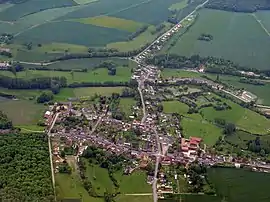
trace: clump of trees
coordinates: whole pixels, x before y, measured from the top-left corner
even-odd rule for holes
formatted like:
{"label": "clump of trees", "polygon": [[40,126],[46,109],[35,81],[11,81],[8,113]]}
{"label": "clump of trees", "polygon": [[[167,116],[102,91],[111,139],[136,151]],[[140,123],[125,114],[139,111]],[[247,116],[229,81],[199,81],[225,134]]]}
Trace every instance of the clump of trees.
{"label": "clump of trees", "polygon": [[145,25],[140,28],[135,32],[130,35],[129,34],[128,40],[130,41],[137,37],[148,29],[148,25]]}
{"label": "clump of trees", "polygon": [[54,200],[53,188],[51,178],[51,172],[49,158],[47,138],[45,134],[28,134],[26,135],[10,134],[2,135],[1,134],[0,149],[0,200],[5,201],[44,201],[53,202]]}
{"label": "clump of trees", "polygon": [[11,129],[13,128],[12,121],[9,120],[6,114],[4,114],[1,110],[0,113],[0,129]]}
{"label": "clump of trees", "polygon": [[52,100],[53,100],[53,94],[50,92],[43,92],[42,94],[37,97],[37,103],[43,103],[48,102]]}
{"label": "clump of trees", "polygon": [[268,141],[266,141],[257,136],[254,140],[251,140],[247,143],[248,149],[249,150],[251,151],[259,154],[263,157],[267,154],[269,154],[270,152],[270,142]]}
{"label": "clump of trees", "polygon": [[241,78],[239,81],[239,82],[244,83],[255,85],[261,85],[261,86],[265,85],[265,83],[259,80],[246,78]]}
{"label": "clump of trees", "polygon": [[153,35],[161,31],[165,28],[165,26],[162,22],[161,24],[159,24],[155,26],[155,30],[151,31],[152,36]]}
{"label": "clump of trees", "polygon": [[8,44],[12,43],[13,37],[13,35],[11,34],[6,33],[2,33],[0,36],[0,43],[7,44]]}
{"label": "clump of trees", "polygon": [[201,34],[198,38],[198,40],[207,41],[212,41],[213,40],[213,36],[209,34],[203,34],[205,33]]}
{"label": "clump of trees", "polygon": [[209,0],[209,1],[205,6],[205,7],[213,9],[217,9],[222,10],[237,12],[255,12],[258,10],[270,10],[270,5],[268,0]]}

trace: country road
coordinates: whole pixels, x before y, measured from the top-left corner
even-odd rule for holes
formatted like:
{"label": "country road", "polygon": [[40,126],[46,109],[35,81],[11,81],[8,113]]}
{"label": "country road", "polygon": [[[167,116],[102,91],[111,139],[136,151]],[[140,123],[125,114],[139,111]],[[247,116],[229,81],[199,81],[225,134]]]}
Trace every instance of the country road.
{"label": "country road", "polygon": [[55,200],[56,202],[56,198],[55,183],[54,169],[53,165],[52,154],[51,142],[50,138],[51,134],[51,131],[54,126],[57,119],[59,115],[59,113],[56,113],[56,114],[50,127],[47,134],[48,138],[49,151],[50,159],[51,170],[52,180],[54,192]]}

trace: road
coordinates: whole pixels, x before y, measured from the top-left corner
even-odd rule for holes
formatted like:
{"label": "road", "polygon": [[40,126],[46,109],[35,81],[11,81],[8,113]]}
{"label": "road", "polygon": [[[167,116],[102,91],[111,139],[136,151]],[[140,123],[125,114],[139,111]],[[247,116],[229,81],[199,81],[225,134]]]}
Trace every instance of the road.
{"label": "road", "polygon": [[56,113],[56,114],[50,127],[47,134],[48,138],[49,151],[50,157],[51,172],[52,178],[53,187],[54,191],[55,201],[56,201],[55,183],[54,169],[53,165],[52,154],[51,142],[50,138],[51,134],[51,131],[54,126],[57,119],[59,115],[59,113]]}
{"label": "road", "polygon": [[[139,57],[144,51],[146,51],[154,44],[158,41],[161,40],[161,39],[175,28],[178,26],[176,25],[170,29],[162,35],[153,41],[151,44],[138,54],[135,58]],[[199,5],[188,15],[179,22],[180,23],[181,23],[192,15],[200,8],[204,6],[209,0],[206,0],[206,1]]]}

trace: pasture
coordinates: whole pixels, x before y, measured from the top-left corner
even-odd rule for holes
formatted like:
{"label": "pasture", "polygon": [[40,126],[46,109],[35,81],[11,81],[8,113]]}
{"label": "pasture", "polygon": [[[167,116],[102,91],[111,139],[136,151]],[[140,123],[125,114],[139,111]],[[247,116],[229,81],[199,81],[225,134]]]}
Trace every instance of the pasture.
{"label": "pasture", "polygon": [[33,125],[37,123],[37,122],[42,116],[46,108],[44,105],[40,104],[36,104],[35,101],[19,100],[6,100],[4,101],[0,101],[0,110],[7,114],[7,115],[11,121],[12,119],[12,121],[15,126],[18,125]]}
{"label": "pasture", "polygon": [[208,170],[208,175],[210,180],[213,184],[217,191],[217,195],[221,197],[221,201],[238,202],[242,201],[249,202],[259,201],[260,202],[269,202],[270,194],[268,189],[270,180],[270,175],[266,173],[259,173],[255,172],[247,171],[243,169],[219,168],[212,168]]}
{"label": "pasture", "polygon": [[201,109],[202,116],[207,120],[210,121],[214,121],[215,118],[220,118],[225,120],[228,122],[234,123],[238,128],[243,130],[246,131],[257,134],[265,134],[269,133],[270,129],[270,120],[248,109],[244,108],[237,104],[232,102],[232,101],[222,99],[222,101],[226,102],[227,104],[231,106],[232,109],[228,110],[218,111],[211,107]]}
{"label": "pasture", "polygon": [[172,4],[169,8],[169,10],[179,10],[183,9],[188,6],[188,0],[183,0],[180,2]]}
{"label": "pasture", "polygon": [[132,107],[136,105],[136,101],[132,98],[121,98],[120,100],[119,107],[121,112],[124,112],[127,117],[131,115],[132,115]]}
{"label": "pasture", "polygon": [[[33,70],[29,70],[17,73],[17,78],[21,78],[28,79],[39,77],[60,77],[62,76],[66,78],[68,84],[76,82],[97,82],[97,83],[109,81],[118,82],[127,82],[130,80],[131,74],[130,68],[126,67],[117,67],[116,70],[116,75],[112,76],[113,75],[108,75],[108,70],[105,68],[99,68],[91,71],[85,72],[73,72],[73,77],[71,72],[57,71],[53,71]],[[14,77],[14,75],[9,71],[0,71],[0,75],[11,76],[9,77]]]}
{"label": "pasture", "polygon": [[187,71],[179,69],[168,69],[166,68],[162,70],[161,75],[163,78],[167,78],[172,77],[177,78],[181,77],[186,78],[184,77],[191,78],[197,78],[201,77],[201,74],[197,73],[198,72]]}
{"label": "pasture", "polygon": [[[269,68],[270,58],[269,56],[270,52],[270,44],[269,37],[260,24],[251,14],[240,13],[236,13],[221,11],[204,9],[200,11],[197,21],[190,29],[190,30],[179,39],[174,47],[169,52],[181,55],[190,56],[196,54],[203,56],[211,56],[224,58],[248,67],[251,67],[263,70]],[[198,40],[198,37],[203,33],[211,34],[213,36],[213,40],[209,42]]]}
{"label": "pasture", "polygon": [[163,111],[166,113],[174,113],[185,114],[187,113],[189,108],[188,105],[185,104],[181,102],[177,101],[164,101],[166,102],[162,102],[163,107]]}
{"label": "pasture", "polygon": [[118,93],[120,94],[124,88],[125,87],[87,87],[83,88],[77,88],[73,89],[73,94],[74,92],[75,97],[81,97],[94,96],[95,94],[105,96],[109,96],[113,93]]}
{"label": "pasture", "polygon": [[85,24],[89,24],[97,26],[116,29],[130,32],[134,32],[140,28],[143,24],[131,20],[127,20],[119,18],[106,16],[96,16],[98,17],[86,18],[72,19],[71,21],[77,22]]}

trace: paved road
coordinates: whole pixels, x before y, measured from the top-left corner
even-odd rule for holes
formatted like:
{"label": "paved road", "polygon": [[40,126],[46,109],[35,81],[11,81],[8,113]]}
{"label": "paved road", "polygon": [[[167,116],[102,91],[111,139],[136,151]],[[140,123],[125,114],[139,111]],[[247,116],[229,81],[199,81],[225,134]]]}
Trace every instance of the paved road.
{"label": "paved road", "polygon": [[[162,38],[167,34],[173,30],[173,29],[177,27],[177,25],[176,25],[170,29],[162,35],[155,40],[147,47],[140,53],[135,57],[135,58],[139,56],[145,51],[146,51],[155,43]],[[206,1],[199,5],[188,15],[179,22],[180,23],[181,23],[192,15],[200,8],[204,6],[209,0],[206,0]]]}
{"label": "paved road", "polygon": [[59,115],[59,113],[56,113],[56,114],[50,127],[47,134],[48,138],[49,151],[50,157],[51,172],[52,178],[53,187],[54,191],[55,201],[56,201],[55,183],[54,169],[53,165],[52,154],[51,142],[50,138],[51,134],[51,131],[54,126],[57,119]]}

